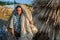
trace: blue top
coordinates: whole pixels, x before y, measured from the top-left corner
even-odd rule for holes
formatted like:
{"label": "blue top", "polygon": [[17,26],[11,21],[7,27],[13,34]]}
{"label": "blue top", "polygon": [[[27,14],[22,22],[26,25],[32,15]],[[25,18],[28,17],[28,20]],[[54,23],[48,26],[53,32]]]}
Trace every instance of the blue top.
{"label": "blue top", "polygon": [[17,13],[15,14],[14,14],[11,20],[10,27],[11,28],[15,27],[14,28],[14,30],[19,33],[21,30],[21,15],[18,15]]}

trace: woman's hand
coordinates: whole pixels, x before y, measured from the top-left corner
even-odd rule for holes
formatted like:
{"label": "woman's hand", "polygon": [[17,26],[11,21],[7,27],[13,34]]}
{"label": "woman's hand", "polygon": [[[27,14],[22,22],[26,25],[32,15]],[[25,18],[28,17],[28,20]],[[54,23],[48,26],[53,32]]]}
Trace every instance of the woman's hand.
{"label": "woman's hand", "polygon": [[34,24],[33,23],[32,19],[31,21],[29,21],[30,24]]}
{"label": "woman's hand", "polygon": [[14,28],[12,28],[12,33],[14,36]]}

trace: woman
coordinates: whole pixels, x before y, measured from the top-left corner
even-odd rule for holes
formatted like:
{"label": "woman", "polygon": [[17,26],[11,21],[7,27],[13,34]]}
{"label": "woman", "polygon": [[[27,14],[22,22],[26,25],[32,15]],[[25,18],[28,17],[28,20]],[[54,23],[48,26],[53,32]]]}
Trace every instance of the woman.
{"label": "woman", "polygon": [[[29,20],[29,18],[24,11],[24,14],[21,6],[17,6],[15,9],[15,11],[12,16],[10,22],[10,26],[9,24],[11,31],[12,29],[12,34],[15,35],[15,36],[17,39],[22,36],[23,37],[27,32],[31,34],[32,36],[32,32],[30,27],[29,26],[33,24],[32,19],[30,18]],[[29,16],[31,17],[33,16]],[[31,20],[30,21],[30,19],[31,19]],[[27,30],[27,31],[26,32],[26,30]],[[22,37],[22,39],[23,39],[23,38]]]}

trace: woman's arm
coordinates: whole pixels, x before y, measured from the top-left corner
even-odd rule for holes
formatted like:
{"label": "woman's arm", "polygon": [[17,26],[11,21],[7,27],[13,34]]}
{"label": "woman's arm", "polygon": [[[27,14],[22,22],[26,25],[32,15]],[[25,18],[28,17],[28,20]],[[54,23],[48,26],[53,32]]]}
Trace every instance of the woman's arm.
{"label": "woman's arm", "polygon": [[13,25],[14,19],[13,21],[14,17],[12,17],[10,22],[10,26],[12,34],[14,35],[14,26],[13,28],[14,23]]}

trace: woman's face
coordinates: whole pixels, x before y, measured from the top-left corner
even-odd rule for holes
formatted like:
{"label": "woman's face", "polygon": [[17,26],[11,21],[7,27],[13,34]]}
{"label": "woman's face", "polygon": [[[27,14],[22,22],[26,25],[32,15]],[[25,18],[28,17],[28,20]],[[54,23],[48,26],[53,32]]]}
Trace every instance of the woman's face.
{"label": "woman's face", "polygon": [[22,14],[22,8],[19,8],[18,6],[17,11],[17,12],[19,15]]}

